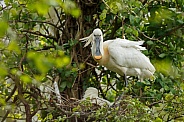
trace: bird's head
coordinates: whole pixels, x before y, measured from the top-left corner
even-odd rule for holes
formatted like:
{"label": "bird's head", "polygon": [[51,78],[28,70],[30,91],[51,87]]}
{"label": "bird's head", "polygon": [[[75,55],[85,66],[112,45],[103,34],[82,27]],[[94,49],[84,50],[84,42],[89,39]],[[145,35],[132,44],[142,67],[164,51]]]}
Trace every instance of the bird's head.
{"label": "bird's head", "polygon": [[92,34],[93,41],[92,42],[92,50],[93,52],[92,51],[93,57],[94,59],[98,60],[102,58],[102,50],[103,36],[102,31],[98,28],[94,30]]}
{"label": "bird's head", "polygon": [[92,55],[94,59],[98,60],[102,58],[103,50],[103,45],[102,47],[103,41],[103,36],[102,31],[98,28],[96,29],[94,29],[93,32],[90,36],[80,39],[82,41],[87,43],[83,46],[86,47],[91,43],[92,45]]}

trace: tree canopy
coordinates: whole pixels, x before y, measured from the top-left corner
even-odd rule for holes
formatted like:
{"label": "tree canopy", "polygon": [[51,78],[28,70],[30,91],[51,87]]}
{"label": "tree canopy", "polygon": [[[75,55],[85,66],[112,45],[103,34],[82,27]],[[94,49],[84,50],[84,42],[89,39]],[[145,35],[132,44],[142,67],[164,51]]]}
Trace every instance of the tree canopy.
{"label": "tree canopy", "polygon": [[[184,121],[184,50],[184,0],[78,0],[3,0],[0,6],[0,104],[0,121],[24,120],[28,122],[36,120],[45,121],[100,121],[105,122],[113,121],[117,122],[128,121],[152,121],[156,122],[169,121]],[[104,40],[126,37],[125,38],[133,41],[144,40],[144,46],[148,49],[142,52],[151,60],[156,69],[153,79],[146,79],[140,83],[137,77],[128,77],[129,86],[125,88],[123,78],[114,73],[102,66],[100,66],[92,59],[91,54],[90,46],[87,48],[83,48],[84,44],[78,39],[90,35],[95,28],[100,28],[104,34]],[[118,106],[109,107],[105,106],[101,107],[93,104],[88,100],[81,102],[84,92],[89,87],[94,87],[98,89],[100,97],[113,103],[121,93],[125,91],[125,95]],[[57,93],[52,88],[55,81],[58,85],[60,93],[61,103],[58,103]]]}

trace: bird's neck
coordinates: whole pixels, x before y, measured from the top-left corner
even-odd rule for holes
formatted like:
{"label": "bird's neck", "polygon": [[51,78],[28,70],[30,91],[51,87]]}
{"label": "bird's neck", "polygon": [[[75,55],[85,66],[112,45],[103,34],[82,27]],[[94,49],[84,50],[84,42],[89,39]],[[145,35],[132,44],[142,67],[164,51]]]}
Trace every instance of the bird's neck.
{"label": "bird's neck", "polygon": [[107,66],[110,58],[108,48],[108,46],[103,44],[103,48],[102,57],[100,60],[93,59],[100,65]]}

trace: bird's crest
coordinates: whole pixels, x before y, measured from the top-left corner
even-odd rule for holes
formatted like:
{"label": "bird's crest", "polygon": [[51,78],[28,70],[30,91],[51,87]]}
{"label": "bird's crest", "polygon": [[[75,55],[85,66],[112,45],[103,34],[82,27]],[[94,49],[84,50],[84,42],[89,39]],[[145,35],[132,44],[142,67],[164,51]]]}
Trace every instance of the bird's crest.
{"label": "bird's crest", "polygon": [[92,43],[93,38],[92,37],[92,33],[90,36],[79,39],[80,41],[85,42],[87,43],[83,46],[86,47],[91,43]]}

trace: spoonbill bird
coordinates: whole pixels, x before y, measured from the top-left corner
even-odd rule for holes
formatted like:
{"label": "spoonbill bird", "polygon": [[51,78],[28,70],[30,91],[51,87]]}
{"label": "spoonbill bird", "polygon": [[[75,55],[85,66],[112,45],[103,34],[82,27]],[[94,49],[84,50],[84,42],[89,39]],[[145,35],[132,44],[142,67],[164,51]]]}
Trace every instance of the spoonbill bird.
{"label": "spoonbill bird", "polygon": [[85,47],[87,46],[91,43],[92,44],[91,51],[93,59],[99,64],[104,66],[108,69],[117,73],[122,76],[125,76],[125,81],[126,85],[128,83],[126,77],[127,76],[138,76],[142,82],[144,78],[149,78],[154,75],[155,70],[154,66],[151,63],[148,57],[147,57],[140,51],[142,50],[146,50],[146,48],[141,46],[144,42],[145,41],[130,41],[126,39],[122,39],[118,38],[113,40],[108,40],[104,42],[103,41],[103,36],[102,31],[98,28],[94,29],[93,33],[89,36],[81,39],[79,40],[84,41],[87,43],[83,46]]}
{"label": "spoonbill bird", "polygon": [[113,103],[109,102],[109,101],[102,98],[98,97],[98,90],[97,89],[93,87],[88,87],[90,88],[86,88],[88,89],[86,90],[84,95],[82,101],[87,99],[88,98],[89,98],[91,103],[98,104],[96,105],[102,106],[106,104],[109,106],[113,105]]}

